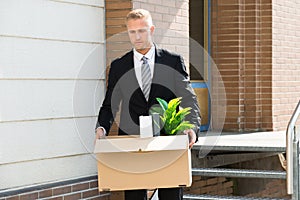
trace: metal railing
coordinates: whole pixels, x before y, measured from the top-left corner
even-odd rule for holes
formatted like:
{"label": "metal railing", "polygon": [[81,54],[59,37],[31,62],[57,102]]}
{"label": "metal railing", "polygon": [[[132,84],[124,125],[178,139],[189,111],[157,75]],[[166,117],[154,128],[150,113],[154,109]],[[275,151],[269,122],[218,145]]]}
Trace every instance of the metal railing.
{"label": "metal railing", "polygon": [[294,200],[298,200],[299,198],[299,145],[299,131],[297,130],[295,125],[298,118],[300,114],[300,101],[299,101],[295,110],[289,122],[286,133],[286,148],[287,170],[287,192],[288,194],[292,194],[292,199]]}

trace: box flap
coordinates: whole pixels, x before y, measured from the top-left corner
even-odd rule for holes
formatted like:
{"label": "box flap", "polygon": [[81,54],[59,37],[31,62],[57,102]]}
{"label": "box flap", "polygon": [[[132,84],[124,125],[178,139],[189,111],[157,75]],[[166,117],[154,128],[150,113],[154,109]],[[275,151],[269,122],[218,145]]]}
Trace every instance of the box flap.
{"label": "box flap", "polygon": [[188,135],[177,135],[175,136],[162,136],[145,138],[133,137],[109,137],[102,139],[97,140],[95,146],[94,153],[100,153],[133,152],[147,152],[151,151],[174,150],[181,150],[188,149],[189,142],[188,139]]}

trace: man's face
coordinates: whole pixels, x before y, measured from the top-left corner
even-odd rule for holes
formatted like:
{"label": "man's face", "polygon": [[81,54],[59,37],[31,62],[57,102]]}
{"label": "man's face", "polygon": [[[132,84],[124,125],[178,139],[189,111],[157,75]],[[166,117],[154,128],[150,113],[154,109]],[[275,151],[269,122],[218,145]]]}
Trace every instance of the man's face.
{"label": "man's face", "polygon": [[148,22],[144,19],[132,19],[127,21],[127,28],[130,40],[135,49],[139,52],[143,54],[145,54],[151,46],[152,42],[152,36],[154,32],[154,26],[149,26]]}

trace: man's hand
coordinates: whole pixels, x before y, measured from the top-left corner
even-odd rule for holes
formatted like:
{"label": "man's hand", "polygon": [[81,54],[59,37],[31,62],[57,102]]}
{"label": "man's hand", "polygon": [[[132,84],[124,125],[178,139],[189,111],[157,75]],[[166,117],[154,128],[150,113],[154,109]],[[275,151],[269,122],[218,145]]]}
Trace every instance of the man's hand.
{"label": "man's hand", "polygon": [[97,128],[96,131],[94,144],[95,144],[97,139],[100,139],[106,136],[105,135],[103,128]]}
{"label": "man's hand", "polygon": [[191,147],[195,144],[196,140],[196,136],[197,138],[196,134],[193,129],[188,129],[183,132],[186,134],[188,134],[189,138],[189,148],[193,148]]}

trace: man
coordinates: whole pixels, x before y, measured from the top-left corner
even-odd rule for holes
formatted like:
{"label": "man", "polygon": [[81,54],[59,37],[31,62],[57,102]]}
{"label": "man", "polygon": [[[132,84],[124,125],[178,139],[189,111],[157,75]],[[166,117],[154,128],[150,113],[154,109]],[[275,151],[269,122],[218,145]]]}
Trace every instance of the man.
{"label": "man", "polygon": [[[134,48],[122,57],[115,60],[111,63],[106,94],[100,110],[96,130],[96,140],[108,134],[116,113],[120,110],[119,135],[139,134],[139,116],[148,115],[152,106],[158,104],[156,98],[158,97],[168,101],[177,97],[182,97],[181,107],[192,107],[191,112],[187,120],[194,124],[196,128],[185,130],[185,133],[189,135],[190,143],[191,148],[196,141],[200,125],[200,113],[196,97],[193,90],[190,85],[188,75],[182,57],[169,51],[157,48],[152,40],[155,28],[152,22],[151,14],[147,11],[142,9],[132,10],[127,16],[126,23],[130,41]],[[159,200],[178,200],[182,199],[182,188],[166,188],[158,190]],[[146,190],[130,190],[125,192],[125,200],[147,200]]]}

